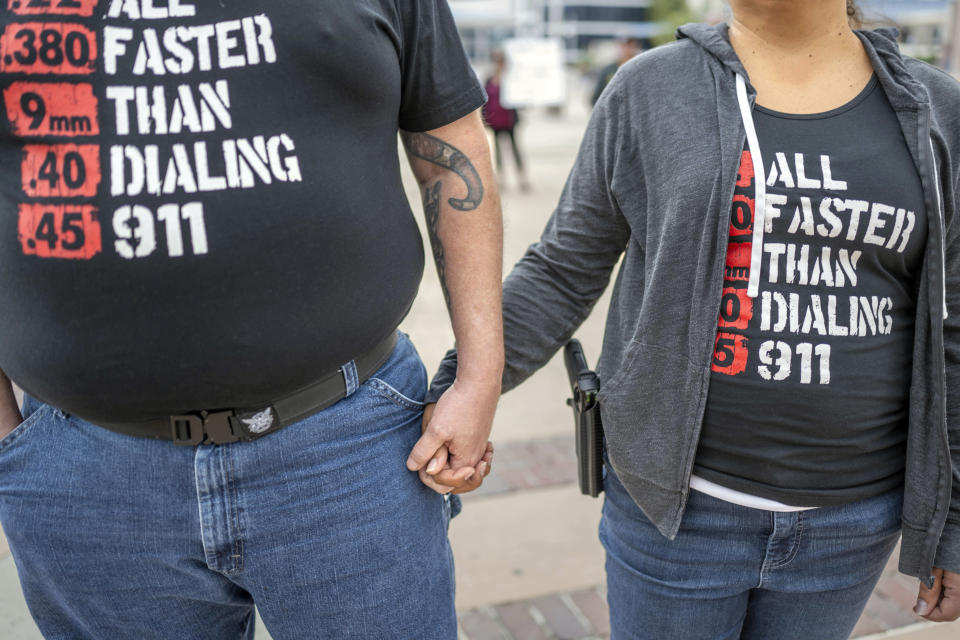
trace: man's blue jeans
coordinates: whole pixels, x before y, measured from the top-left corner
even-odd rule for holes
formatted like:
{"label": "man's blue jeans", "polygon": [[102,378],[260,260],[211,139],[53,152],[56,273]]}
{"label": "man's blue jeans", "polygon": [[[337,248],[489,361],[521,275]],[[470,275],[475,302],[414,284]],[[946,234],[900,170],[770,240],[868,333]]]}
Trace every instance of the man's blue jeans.
{"label": "man's blue jeans", "polygon": [[362,386],[346,375],[350,396],[324,411],[254,442],[191,448],[112,433],[30,399],[25,408],[25,422],[0,443],[0,520],[6,532],[30,610],[45,637],[56,639],[220,639],[253,637],[254,602],[275,640],[318,638],[385,638],[452,639],[456,637],[453,564],[447,534],[452,502],[424,487],[404,463],[419,435],[426,373],[413,346],[403,335],[389,361]]}
{"label": "man's blue jeans", "polygon": [[612,640],[840,640],[849,637],[899,537],[903,493],[899,489],[877,497],[846,505],[796,513],[777,513],[738,506],[695,491],[691,493],[680,531],[674,542],[663,537],[637,507],[613,473],[607,472],[600,535],[607,553],[608,598],[611,612]]}

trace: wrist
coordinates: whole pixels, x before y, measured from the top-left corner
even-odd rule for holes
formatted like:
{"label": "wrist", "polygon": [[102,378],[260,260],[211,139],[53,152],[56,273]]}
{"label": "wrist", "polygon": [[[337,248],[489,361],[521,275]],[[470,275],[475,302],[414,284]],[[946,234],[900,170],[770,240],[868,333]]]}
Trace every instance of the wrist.
{"label": "wrist", "polygon": [[462,363],[458,363],[455,383],[460,387],[480,388],[492,390],[495,389],[499,394],[503,373],[503,362],[491,361],[483,363],[474,363],[473,366],[466,366]]}

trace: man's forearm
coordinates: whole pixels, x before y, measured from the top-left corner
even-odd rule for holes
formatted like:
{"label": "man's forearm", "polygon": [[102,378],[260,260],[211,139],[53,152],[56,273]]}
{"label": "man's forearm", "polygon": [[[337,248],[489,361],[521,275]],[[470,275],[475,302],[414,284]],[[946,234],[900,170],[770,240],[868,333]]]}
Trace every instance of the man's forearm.
{"label": "man's forearm", "polygon": [[473,114],[449,126],[426,133],[402,132],[402,138],[423,193],[425,216],[438,274],[451,317],[460,356],[458,379],[466,383],[499,384],[503,364],[501,301],[502,255],[502,222],[499,197],[494,181],[486,135],[478,115]]}

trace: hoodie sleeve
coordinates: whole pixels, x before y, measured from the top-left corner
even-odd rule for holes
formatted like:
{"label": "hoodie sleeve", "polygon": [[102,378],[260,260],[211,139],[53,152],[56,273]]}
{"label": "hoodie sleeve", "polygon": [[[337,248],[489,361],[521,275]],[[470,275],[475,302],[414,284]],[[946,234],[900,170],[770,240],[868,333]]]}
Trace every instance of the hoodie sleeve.
{"label": "hoodie sleeve", "polygon": [[945,250],[946,302],[949,315],[944,322],[944,345],[945,353],[947,425],[952,463],[952,486],[951,503],[934,566],[960,574],[960,222],[957,218],[960,195],[960,175],[952,192],[944,195],[944,206],[954,214],[947,227]]}
{"label": "hoodie sleeve", "polygon": [[[630,237],[630,228],[621,211],[611,186],[623,153],[629,146],[627,131],[630,123],[624,97],[625,73],[618,72],[596,105],[575,162],[558,204],[539,241],[531,246],[506,279],[503,294],[505,357],[503,392],[514,388],[547,362],[583,322],[606,287],[611,273]],[[448,352],[432,382],[425,401],[435,403],[456,378],[456,349]]]}

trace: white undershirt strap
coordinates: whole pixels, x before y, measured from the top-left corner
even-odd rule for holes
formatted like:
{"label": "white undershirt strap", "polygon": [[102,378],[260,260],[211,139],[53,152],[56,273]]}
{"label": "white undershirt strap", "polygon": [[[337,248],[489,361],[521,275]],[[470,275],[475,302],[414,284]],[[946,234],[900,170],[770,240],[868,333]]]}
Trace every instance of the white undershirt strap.
{"label": "white undershirt strap", "polygon": [[727,488],[694,475],[691,477],[690,488],[718,499],[745,507],[775,512],[797,512],[811,510],[817,507],[799,507],[787,505],[776,501],[755,496]]}

